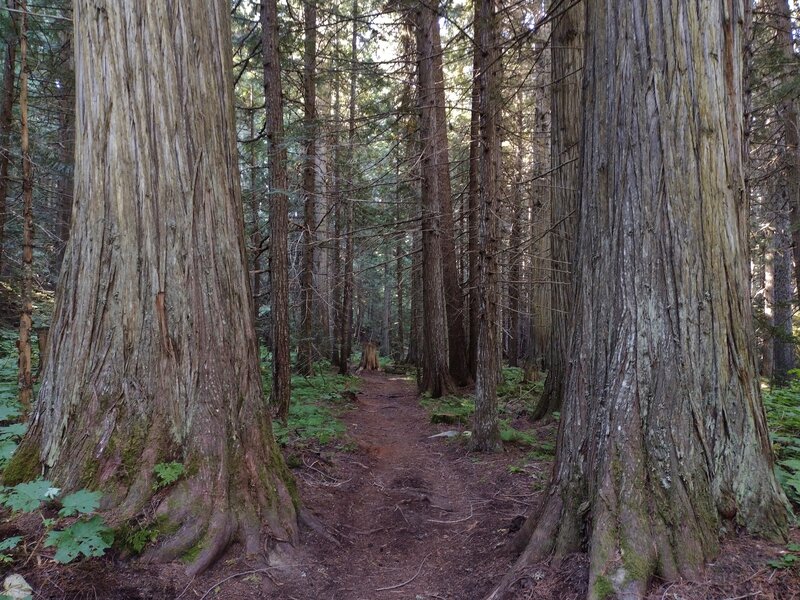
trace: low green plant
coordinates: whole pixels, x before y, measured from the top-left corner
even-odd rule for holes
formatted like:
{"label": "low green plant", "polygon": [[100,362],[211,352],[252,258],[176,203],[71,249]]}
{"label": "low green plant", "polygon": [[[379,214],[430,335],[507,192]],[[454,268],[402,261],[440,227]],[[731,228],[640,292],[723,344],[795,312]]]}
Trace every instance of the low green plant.
{"label": "low green plant", "polygon": [[780,558],[767,562],[768,565],[776,569],[800,568],[800,544],[791,543],[787,546],[786,551]]}
{"label": "low green plant", "polygon": [[183,464],[179,462],[167,462],[165,463],[159,463],[155,465],[153,470],[156,477],[156,481],[153,486],[156,491],[172,484],[179,480],[185,472],[185,468]]}
{"label": "low green plant", "polygon": [[[289,412],[286,424],[273,420],[273,432],[278,443],[284,446],[302,446],[315,441],[321,444],[327,444],[342,437],[346,429],[339,417],[340,412],[350,406],[352,395],[358,388],[359,379],[352,377],[330,373],[330,362],[321,361],[315,364],[313,376],[293,376],[291,383],[291,398]],[[265,380],[265,388],[268,389],[269,382]]]}
{"label": "low green plant", "polygon": [[[61,490],[53,486],[50,481],[40,479],[31,482],[21,483],[14,486],[0,488],[0,504],[14,513],[39,513],[45,528],[44,547],[55,547],[54,561],[67,564],[80,556],[102,556],[113,542],[113,531],[107,526],[99,515],[93,515],[99,506],[101,494],[83,489],[57,500]],[[17,548],[24,538],[23,536],[14,536],[0,541],[0,562],[13,562],[13,557],[8,553]],[[55,529],[60,519],[44,517],[43,508],[50,504],[61,504],[57,514],[59,518],[78,517],[63,529]]]}
{"label": "low green plant", "polygon": [[800,507],[800,370],[791,371],[792,378],[787,386],[770,390],[764,393],[764,401],[773,449],[776,459],[775,473],[786,494],[795,507]]}

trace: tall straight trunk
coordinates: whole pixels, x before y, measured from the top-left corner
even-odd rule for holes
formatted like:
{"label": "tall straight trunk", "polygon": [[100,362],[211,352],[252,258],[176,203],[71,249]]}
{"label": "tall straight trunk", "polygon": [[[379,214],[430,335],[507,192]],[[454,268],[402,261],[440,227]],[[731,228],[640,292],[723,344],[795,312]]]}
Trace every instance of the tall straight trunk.
{"label": "tall straight trunk", "polygon": [[479,302],[479,321],[475,409],[471,442],[473,449],[484,451],[493,451],[501,448],[497,406],[497,387],[500,371],[498,286],[499,288],[497,258],[499,247],[499,188],[498,175],[500,159],[500,142],[497,129],[500,105],[498,84],[499,54],[496,42],[496,20],[494,0],[478,0],[478,13],[480,36],[477,41],[481,58],[479,72],[480,102],[479,106],[480,122],[480,195],[478,269],[478,279],[476,283]]}
{"label": "tall straight trunk", "polygon": [[[508,364],[512,367],[518,367],[520,354],[520,339],[521,335],[520,320],[521,305],[520,298],[522,286],[521,276],[522,270],[522,244],[521,246],[524,195],[523,188],[523,144],[518,144],[516,150],[514,172],[514,177],[511,214],[511,231],[509,239],[509,263],[507,288],[508,292],[508,334],[509,338],[508,349]],[[517,108],[516,123],[518,132],[523,132],[523,105],[521,98]]]}
{"label": "tall straight trunk", "polygon": [[[332,364],[341,368],[341,362],[340,333],[344,319],[344,311],[341,275],[342,271],[341,264],[342,259],[341,244],[343,226],[343,214],[341,198],[341,149],[339,133],[339,129],[341,122],[341,112],[340,73],[338,69],[334,72],[333,79],[334,101],[333,101],[331,146],[333,154],[333,162],[331,170],[332,186],[331,200],[334,219],[333,243],[331,245],[331,263],[332,267],[334,315],[332,337],[331,342]],[[334,53],[338,56],[338,42],[334,40]]]}
{"label": "tall straight trunk", "polygon": [[[784,181],[784,185],[789,197],[794,263],[794,273],[797,290],[800,294],[800,132],[798,128],[797,108],[793,95],[785,94],[779,101],[777,108],[783,127],[782,132],[779,175]],[[768,14],[775,33],[773,48],[783,59],[775,74],[778,85],[786,88],[790,86],[796,76],[794,66],[795,58],[793,27],[789,0],[766,0],[764,9]]]}
{"label": "tall straight trunk", "polygon": [[[12,30],[5,41],[6,50],[3,71],[3,82],[2,97],[0,97],[0,274],[2,274],[5,245],[5,228],[7,208],[6,198],[8,194],[9,180],[8,174],[11,157],[10,147],[15,89],[15,67],[17,46],[19,42],[16,30],[17,12],[10,12]],[[7,8],[16,10],[17,0],[7,0]]]}
{"label": "tall straight trunk", "polygon": [[[262,554],[267,539],[296,540],[296,491],[273,438],[263,395],[247,268],[233,98],[229,5],[209,0],[142,3],[137,0],[75,0],[76,119],[75,220],[56,297],[49,356],[31,426],[3,475],[5,485],[45,475],[64,490],[91,488],[102,490],[105,520],[116,527],[134,518],[142,526],[157,518],[166,534],[144,557],[150,560],[172,560],[185,555],[195,556],[187,571],[194,575],[205,569],[234,541],[249,554]],[[154,466],[168,460],[184,464],[185,476],[156,496]]]}
{"label": "tall straight trunk", "polygon": [[392,313],[391,309],[392,305],[392,284],[390,272],[390,262],[389,258],[390,254],[387,250],[385,257],[383,278],[384,286],[383,311],[382,330],[382,353],[386,356],[391,356],[391,327],[392,323],[391,319]]}
{"label": "tall straight trunk", "polygon": [[757,378],[748,287],[746,195],[744,185],[743,24],[746,20],[745,0],[635,0],[613,4],[591,0],[586,5],[586,51],[583,114],[585,133],[582,157],[574,321],[564,399],[551,489],[537,517],[521,530],[529,542],[519,562],[523,565],[589,547],[589,598],[642,598],[653,575],[665,580],[692,576],[719,552],[719,531],[740,526],[750,532],[783,539],[787,521],[786,500],[773,475],[771,449]]}
{"label": "tall straight trunk", "polygon": [[[396,330],[393,357],[398,362],[402,359],[404,348],[404,280],[403,276],[404,270],[404,247],[403,242],[405,237],[403,232],[397,232],[395,243],[395,287],[396,309]],[[400,220],[400,213],[399,194],[396,215],[396,220]],[[399,165],[398,167],[397,178],[399,179]]]}
{"label": "tall straight trunk", "polygon": [[477,371],[477,358],[479,323],[479,298],[477,284],[479,273],[478,247],[479,243],[478,227],[480,204],[480,68],[480,48],[479,44],[480,32],[479,3],[474,2],[473,37],[475,45],[473,51],[472,85],[468,185],[468,216],[467,220],[468,242],[468,277],[467,281],[469,334],[467,356],[468,365],[471,375],[475,378]]}
{"label": "tall straight trunk", "polygon": [[438,0],[431,3],[419,3],[416,8],[416,26],[419,84],[419,103],[422,108],[423,148],[423,177],[426,181],[426,192],[436,197],[430,199],[438,206],[435,218],[436,234],[441,254],[442,280],[446,305],[448,370],[453,381],[460,385],[466,385],[470,381],[469,365],[467,361],[467,340],[464,319],[464,300],[461,290],[456,257],[452,191],[450,180],[450,155],[447,138],[447,114],[444,89],[444,69],[442,65],[442,45],[439,29]]}
{"label": "tall straight trunk", "polygon": [[554,11],[561,15],[556,19],[552,34],[551,67],[552,78],[551,123],[551,203],[550,264],[551,328],[548,357],[548,371],[543,394],[532,416],[539,419],[558,411],[562,405],[568,357],[567,353],[572,305],[574,295],[572,274],[576,239],[579,178],[579,156],[581,141],[582,77],[580,72],[583,66],[584,6],[579,6],[564,9],[556,1]]}
{"label": "tall straight trunk", "polygon": [[290,345],[289,320],[288,195],[287,153],[284,141],[283,110],[277,12],[277,0],[261,0],[262,45],[266,114],[266,131],[268,143],[268,156],[270,208],[270,252],[269,259],[270,269],[272,337],[272,378],[271,403],[276,417],[285,422],[288,417],[290,398]]}
{"label": "tall straight trunk", "polygon": [[436,85],[436,75],[432,58],[435,51],[434,39],[438,34],[437,16],[429,5],[420,3],[415,8],[419,90],[418,96],[420,119],[419,123],[421,154],[420,168],[421,172],[422,240],[423,358],[422,381],[421,389],[436,398],[449,393],[454,387],[449,364],[449,342],[444,263],[442,241],[443,235],[442,176],[437,160],[442,157],[437,148],[439,141]]}
{"label": "tall straight trunk", "polygon": [[424,38],[429,41],[429,45],[422,49],[423,60],[429,61],[432,79],[432,89],[424,91],[431,94],[435,115],[433,121],[434,133],[431,139],[433,158],[437,173],[441,215],[440,223],[441,229],[440,236],[447,316],[449,365],[450,375],[457,384],[466,385],[471,379],[467,357],[467,338],[464,315],[464,300],[460,284],[455,242],[454,216],[450,175],[449,147],[442,46],[440,37],[438,0],[428,3],[421,3],[420,10],[431,12],[430,17],[425,19],[429,26],[430,35]]}
{"label": "tall straight trunk", "polygon": [[33,207],[32,202],[33,168],[29,143],[28,106],[28,66],[27,61],[28,35],[27,0],[20,0],[20,69],[20,124],[22,163],[23,221],[22,264],[23,264],[20,295],[21,307],[18,344],[18,364],[19,396],[22,407],[23,415],[27,415],[31,407],[33,392],[31,335],[32,331],[33,296]]}
{"label": "tall straight trunk", "polygon": [[314,282],[316,211],[316,147],[317,143],[316,88],[316,0],[304,0],[305,41],[304,46],[304,125],[306,150],[303,169],[303,193],[305,197],[303,235],[303,264],[301,280],[301,303],[302,307],[301,324],[302,331],[298,351],[297,365],[299,374],[311,376],[313,369],[313,292]]}
{"label": "tall straight trunk", "polygon": [[780,177],[775,185],[773,223],[774,231],[772,237],[772,273],[773,277],[771,294],[772,306],[772,323],[773,369],[771,374],[772,384],[776,386],[786,385],[790,379],[790,372],[796,365],[795,355],[796,349],[793,338],[792,316],[793,314],[792,305],[794,297],[792,264],[791,233],[789,214],[789,181]]}
{"label": "tall straight trunk", "polygon": [[357,38],[359,9],[358,0],[353,0],[352,7],[352,21],[350,71],[350,86],[348,128],[348,171],[350,175],[349,181],[351,189],[344,200],[343,210],[345,221],[345,250],[343,300],[343,316],[340,326],[340,356],[339,373],[345,376],[349,371],[349,363],[352,352],[354,277],[353,269],[354,255],[354,240],[353,236],[354,220],[354,202],[352,197],[354,185],[355,163],[355,112],[356,108],[357,60]]}

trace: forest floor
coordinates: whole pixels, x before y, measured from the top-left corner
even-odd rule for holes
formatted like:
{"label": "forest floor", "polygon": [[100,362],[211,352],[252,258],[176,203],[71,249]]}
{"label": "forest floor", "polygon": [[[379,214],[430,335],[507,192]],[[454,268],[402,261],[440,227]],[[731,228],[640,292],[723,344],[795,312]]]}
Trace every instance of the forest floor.
{"label": "forest floor", "polygon": [[[443,432],[464,427],[431,423],[430,413],[421,406],[413,381],[393,374],[363,373],[360,391],[340,417],[346,424],[346,446],[308,445],[289,457],[304,503],[319,522],[316,530],[302,528],[300,546],[277,554],[269,566],[244,558],[235,546],[212,570],[190,581],[181,564],[147,565],[110,556],[63,567],[29,565],[22,572],[37,592],[34,598],[80,598],[108,600],[169,599],[383,600],[478,600],[486,596],[514,562],[508,548],[514,532],[539,501],[549,476],[553,456],[542,449],[552,448],[554,425],[543,425],[529,430],[530,438],[545,441],[540,448],[508,442],[504,452],[491,455],[468,453],[464,437],[432,437]],[[720,559],[708,568],[699,581],[656,585],[648,598],[674,600],[759,598],[768,600],[800,598],[800,573],[797,568],[773,569],[766,561],[779,559],[784,547],[744,537],[725,543]],[[515,596],[520,599],[565,600],[585,598],[588,569],[584,555],[575,555],[558,566],[539,565],[517,581]],[[791,534],[795,542],[800,542],[797,530]]]}

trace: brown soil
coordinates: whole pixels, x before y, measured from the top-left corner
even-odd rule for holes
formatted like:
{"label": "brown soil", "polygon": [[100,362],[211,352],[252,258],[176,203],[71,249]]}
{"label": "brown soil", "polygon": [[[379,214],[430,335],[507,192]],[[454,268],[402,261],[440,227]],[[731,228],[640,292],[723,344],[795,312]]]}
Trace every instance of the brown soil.
{"label": "brown soil", "polygon": [[[461,440],[430,436],[455,426],[430,424],[427,413],[419,406],[413,383],[398,376],[365,372],[354,410],[344,413],[351,445],[349,449],[309,448],[297,456],[303,464],[294,470],[305,505],[311,510],[313,528],[304,528],[300,547],[272,552],[270,565],[242,557],[239,548],[232,547],[227,557],[200,578],[188,579],[181,564],[149,565],[109,557],[60,568],[34,559],[22,572],[38,592],[35,598],[98,598],[102,600],[169,599],[383,600],[477,600],[483,598],[507,571],[513,560],[506,547],[523,516],[535,508],[549,475],[550,461],[538,459],[526,448],[509,445],[498,455],[471,455]],[[656,585],[648,598],[675,600],[751,598],[772,599],[800,598],[798,571],[769,569],[765,562],[777,557],[782,547],[750,539],[738,539],[725,544],[721,558],[707,569],[703,581]],[[514,584],[514,598],[553,600],[583,599],[586,595],[587,564],[584,555],[576,555],[558,565],[543,565],[532,568]],[[553,426],[543,426],[536,432],[539,439],[553,439]]]}

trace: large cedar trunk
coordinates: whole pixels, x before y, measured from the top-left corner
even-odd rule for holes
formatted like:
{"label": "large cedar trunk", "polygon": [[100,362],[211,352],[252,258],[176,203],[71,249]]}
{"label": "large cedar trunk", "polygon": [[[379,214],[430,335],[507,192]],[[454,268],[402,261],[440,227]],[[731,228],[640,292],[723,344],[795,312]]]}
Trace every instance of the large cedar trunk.
{"label": "large cedar trunk", "polygon": [[115,525],[148,512],[154,492],[153,465],[166,461],[181,461],[187,474],[162,498],[154,513],[176,532],[160,541],[146,556],[165,561],[201,550],[188,570],[195,574],[211,564],[232,540],[240,540],[248,553],[263,552],[265,526],[275,538],[295,539],[296,525],[293,485],[275,444],[262,391],[245,250],[232,92],[229,12],[227,4],[208,0],[145,3],[132,0],[76,0],[74,5],[77,120],[74,229],[65,255],[51,334],[51,350],[30,428],[3,477],[8,485],[43,474],[67,491],[85,487],[103,490],[107,521]]}
{"label": "large cedar trunk", "polygon": [[578,157],[580,148],[582,95],[581,70],[583,63],[584,7],[580,5],[570,8],[554,8],[558,12],[564,11],[555,22],[552,35],[551,68],[553,83],[552,87],[551,158],[552,165],[550,254],[551,258],[551,326],[548,362],[548,372],[543,394],[533,416],[536,420],[560,409],[562,403],[567,361],[567,349],[569,338],[569,319],[573,295],[572,286],[572,268],[577,218],[579,175]]}
{"label": "large cedar trunk", "polygon": [[523,565],[589,547],[589,598],[641,598],[652,575],[668,580],[692,576],[718,552],[720,531],[740,526],[753,533],[781,539],[787,523],[786,501],[773,476],[771,451],[757,378],[747,280],[746,205],[743,172],[743,117],[742,63],[744,0],[633,0],[623,3],[587,2],[584,123],[574,323],[553,480],[542,509],[521,534],[530,541],[518,564]]}

